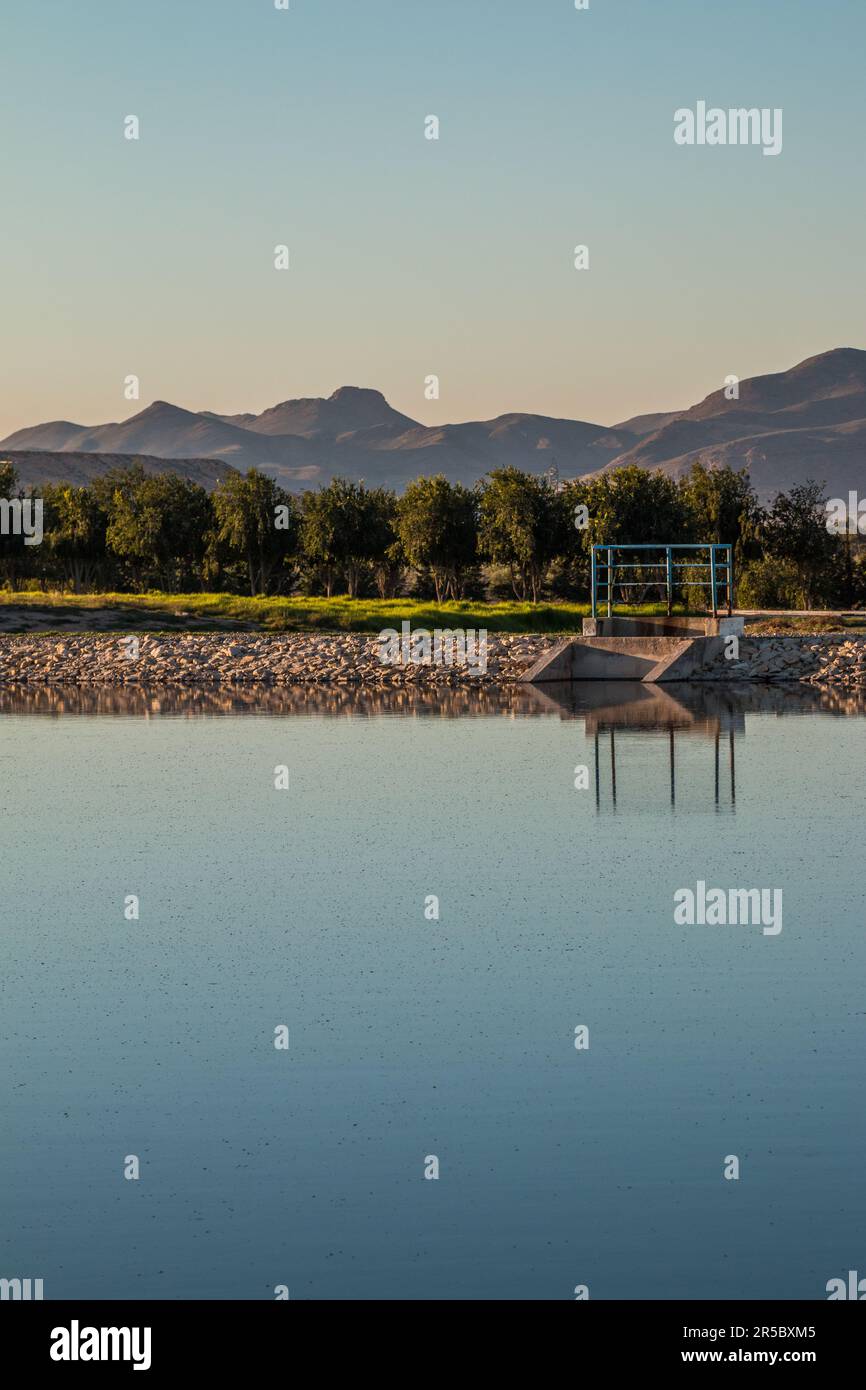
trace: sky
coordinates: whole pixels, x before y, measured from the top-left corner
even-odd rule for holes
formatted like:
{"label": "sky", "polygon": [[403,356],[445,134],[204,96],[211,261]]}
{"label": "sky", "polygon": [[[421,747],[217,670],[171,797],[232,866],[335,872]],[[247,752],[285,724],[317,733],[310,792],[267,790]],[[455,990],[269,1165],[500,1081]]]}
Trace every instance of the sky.
{"label": "sky", "polygon": [[[0,95],[0,434],[53,418],[89,424],[126,418],[156,399],[224,413],[263,409],[289,397],[326,395],[345,384],[378,388],[401,411],[428,424],[527,411],[612,424],[635,413],[685,408],[736,376],[778,371],[834,346],[866,347],[863,258],[866,4],[859,0],[593,0],[580,12],[571,0],[291,0],[287,11],[266,0],[0,0],[0,43],[5,60]],[[673,140],[675,110],[706,105],[783,109],[783,149],[775,158],[752,146],[679,146]],[[273,267],[277,245],[289,246],[289,270]],[[589,247],[589,269],[574,269],[576,245]],[[123,137],[129,114],[141,122],[138,141]],[[139,377],[140,401],[125,399],[124,382]],[[424,138],[429,115],[439,118],[439,140]],[[439,399],[426,399],[425,380],[439,377]]]}

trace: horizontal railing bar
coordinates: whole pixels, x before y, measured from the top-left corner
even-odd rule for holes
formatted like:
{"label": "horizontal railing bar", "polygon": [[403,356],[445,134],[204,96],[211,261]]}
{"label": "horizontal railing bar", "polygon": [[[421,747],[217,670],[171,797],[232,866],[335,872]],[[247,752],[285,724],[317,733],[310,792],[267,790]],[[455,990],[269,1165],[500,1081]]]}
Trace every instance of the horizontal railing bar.
{"label": "horizontal railing bar", "polygon": [[[662,556],[655,560],[648,558],[640,560],[636,563],[663,563],[666,557]],[[602,558],[606,555],[608,547],[604,547],[597,557],[597,562],[602,564],[607,562],[606,558]],[[710,563],[709,559],[705,561],[696,557],[692,562],[706,564]]]}
{"label": "horizontal railing bar", "polygon": [[[614,561],[609,564],[597,562],[596,567],[597,572],[605,571],[609,569],[654,569],[666,571],[668,564],[664,561],[644,561],[633,563],[622,561]],[[696,561],[671,561],[670,569],[699,569],[711,572],[713,568],[719,570],[732,568],[732,564],[725,562],[717,562],[714,566],[708,563]]]}
{"label": "horizontal railing bar", "polygon": [[[630,588],[650,588],[657,587],[663,590],[668,586],[662,585],[655,585],[650,582],[634,581],[616,581],[612,586],[604,585],[599,587],[599,592],[607,593],[609,589]],[[696,587],[705,588],[709,587],[705,581],[681,581],[674,588]],[[719,587],[724,590],[724,585]]]}
{"label": "horizontal railing bar", "polygon": [[[610,564],[606,563],[596,566],[597,570],[620,570],[653,569],[661,570],[666,572],[666,565],[661,562],[642,562],[636,563],[619,562]],[[707,569],[709,573],[713,567],[705,562],[675,562],[671,564],[671,569]],[[718,561],[715,566],[716,571],[729,568],[729,566]]]}
{"label": "horizontal railing bar", "polygon": [[620,543],[612,543],[608,545],[603,543],[593,544],[592,549],[600,552],[610,550],[647,550],[664,551],[716,549],[727,551],[731,548],[727,543],[677,543],[667,546],[663,544],[643,543],[630,544]]}

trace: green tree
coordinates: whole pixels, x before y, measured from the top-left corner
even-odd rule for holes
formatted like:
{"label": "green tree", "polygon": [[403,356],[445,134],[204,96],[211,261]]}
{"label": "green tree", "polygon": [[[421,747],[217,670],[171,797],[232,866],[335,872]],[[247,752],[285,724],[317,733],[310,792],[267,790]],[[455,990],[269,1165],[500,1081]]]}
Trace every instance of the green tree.
{"label": "green tree", "polygon": [[235,473],[224,478],[212,494],[211,503],[215,520],[215,536],[231,556],[245,566],[251,596],[268,594],[285,576],[286,562],[296,554],[299,534],[299,515],[296,501],[273,480],[255,469],[250,469],[246,475]]}
{"label": "green tree", "polygon": [[302,500],[301,546],[305,560],[321,574],[327,597],[331,597],[341,577],[351,598],[357,596],[363,576],[374,562],[383,559],[393,536],[388,520],[388,503],[382,490],[369,490],[362,484],[335,477],[326,487],[304,493]]}
{"label": "green tree", "polygon": [[[0,570],[6,583],[13,583],[17,546],[13,537],[0,533]],[[0,500],[11,500],[16,494],[17,474],[11,460],[0,460]]]}
{"label": "green tree", "polygon": [[687,511],[691,514],[693,532],[698,542],[732,543],[736,558],[739,562],[757,553],[759,533],[763,514],[751,484],[747,468],[736,471],[728,467],[708,467],[697,459],[679,486]]}
{"label": "green tree", "polygon": [[105,569],[107,517],[92,490],[86,487],[46,484],[42,491],[44,510],[44,540],[47,559],[53,563],[54,572],[63,585],[70,585],[76,594],[94,585]]}
{"label": "green tree", "polygon": [[801,580],[796,566],[790,560],[783,560],[770,556],[765,556],[746,564],[738,583],[738,603],[741,608],[758,610],[795,609],[804,606]]}
{"label": "green tree", "polygon": [[[23,529],[25,513],[18,519],[11,509],[4,509],[6,513],[5,523],[0,535],[0,571],[6,584],[15,589],[22,582],[32,576],[38,576],[42,565],[38,552],[42,547],[26,545]],[[24,502],[26,495],[24,489],[19,487],[17,472],[11,460],[0,460],[0,498],[5,502]]]}
{"label": "green tree", "polygon": [[396,533],[408,563],[421,570],[428,570],[432,578],[437,602],[449,597],[455,599],[461,596],[463,581],[477,558],[477,501],[474,493],[458,483],[452,484],[442,474],[431,478],[421,477],[409,484],[396,506]]}
{"label": "green tree", "polygon": [[109,505],[106,543],[109,550],[127,563],[138,587],[153,585],[168,591],[192,587],[200,578],[207,532],[211,523],[210,499],[202,487],[170,473],[148,474],[137,464],[131,468],[113,494]]}
{"label": "green tree", "polygon": [[614,544],[685,543],[692,540],[693,530],[692,516],[675,482],[661,471],[649,471],[632,464],[603,473],[587,481],[587,504],[589,512],[589,523],[585,533],[587,544]]}
{"label": "green tree", "polygon": [[[730,543],[735,577],[748,561],[757,559],[761,554],[760,536],[764,515],[751,485],[747,468],[736,471],[728,467],[709,467],[697,459],[679,485],[681,497],[691,518],[692,533],[696,542]],[[703,583],[707,576],[707,567],[703,564],[688,574],[693,581]],[[698,591],[704,603],[709,601],[710,588],[708,584]]]}
{"label": "green tree", "polygon": [[[694,539],[693,518],[675,481],[660,471],[648,471],[636,465],[627,465],[585,480],[584,502],[589,513],[588,524],[581,537],[588,551],[595,544],[639,545],[689,543]],[[614,584],[614,596],[635,604],[661,593],[664,572],[660,549],[658,554],[636,552],[624,557],[624,562],[638,567],[621,573],[630,577]]]}
{"label": "green tree", "polygon": [[0,459],[0,497],[9,501],[15,494],[17,483],[17,473],[11,461],[7,459]]}
{"label": "green tree", "polygon": [[536,603],[547,571],[554,558],[562,554],[567,544],[566,511],[563,497],[546,477],[539,477],[509,467],[492,471],[485,481],[480,494],[479,544],[482,554],[492,562],[508,566],[515,596]]}
{"label": "green tree", "polygon": [[800,581],[806,608],[812,608],[816,599],[823,597],[836,586],[841,547],[840,538],[828,530],[824,484],[810,479],[776,496],[766,522],[765,531],[767,551],[771,556],[794,565]]}
{"label": "green tree", "polygon": [[397,596],[407,564],[404,550],[397,534],[397,497],[393,491],[379,487],[367,493],[367,523],[369,534],[369,552],[375,585],[381,599]]}

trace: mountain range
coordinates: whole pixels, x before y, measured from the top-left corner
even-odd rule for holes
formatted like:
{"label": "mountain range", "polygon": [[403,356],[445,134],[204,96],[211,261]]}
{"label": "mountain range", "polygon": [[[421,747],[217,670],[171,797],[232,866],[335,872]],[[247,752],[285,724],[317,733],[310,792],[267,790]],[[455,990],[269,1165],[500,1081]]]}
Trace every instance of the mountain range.
{"label": "mountain range", "polygon": [[427,426],[393,409],[378,390],[344,386],[327,398],[289,399],[262,412],[230,415],[188,410],[160,400],[123,422],[89,426],[57,420],[19,430],[0,442],[0,456],[12,458],[24,486],[47,481],[83,481],[132,456],[143,457],[149,470],[166,466],[211,488],[232,468],[259,467],[294,492],[340,476],[401,489],[415,476],[439,474],[470,485],[493,468],[513,465],[538,474],[554,466],[562,479],[591,475],[629,463],[680,477],[698,456],[708,463],[749,468],[754,488],[764,500],[809,476],[825,481],[830,495],[845,496],[850,488],[866,490],[866,351],[841,347],[805,360],[787,371],[741,380],[736,399],[727,399],[724,387],[687,409],[632,417],[613,427],[525,413],[509,413],[487,421]]}

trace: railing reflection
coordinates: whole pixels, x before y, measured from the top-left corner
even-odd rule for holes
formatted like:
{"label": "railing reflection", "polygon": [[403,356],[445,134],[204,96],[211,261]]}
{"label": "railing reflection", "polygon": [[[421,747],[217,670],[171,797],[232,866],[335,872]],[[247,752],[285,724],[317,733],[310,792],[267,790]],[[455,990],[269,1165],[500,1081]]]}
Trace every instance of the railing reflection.
{"label": "railing reflection", "polygon": [[[558,710],[562,719],[582,719],[594,753],[595,804],[599,814],[615,814],[619,811],[657,811],[662,803],[673,811],[689,809],[734,813],[737,805],[736,744],[745,734],[747,712],[783,715],[812,712],[861,717],[866,713],[866,700],[862,694],[853,695],[809,685],[725,684],[673,683],[661,686],[627,682],[589,682],[540,687],[540,699],[551,712]],[[699,757],[683,757],[684,748],[701,741],[712,745],[711,768]],[[631,785],[627,790],[622,772],[629,772]]]}
{"label": "railing reflection", "polygon": [[[609,784],[609,806],[616,813],[620,803],[620,787],[617,774],[618,732],[643,735],[667,750],[660,766],[666,766],[665,789],[670,809],[677,809],[679,760],[677,739],[711,741],[713,748],[713,807],[734,811],[736,804],[736,763],[735,740],[745,734],[745,711],[733,699],[718,692],[682,685],[664,687],[619,683],[615,689],[608,685],[587,697],[592,706],[583,713],[586,736],[593,739],[596,807],[600,811],[607,808],[601,784]],[[642,786],[653,787],[656,761],[641,763]],[[701,800],[705,786],[691,761],[687,765],[690,783],[694,784],[697,776]],[[727,775],[724,798],[722,794],[722,746],[726,748]],[[651,799],[658,805],[658,791],[651,791]]]}
{"label": "railing reflection", "polygon": [[[594,745],[595,791],[596,806],[600,809],[602,804],[601,789],[601,775],[602,753],[599,736],[606,731],[608,736],[609,752],[609,775],[612,810],[617,810],[617,779],[616,728],[612,726],[596,726],[593,731]],[[667,730],[669,777],[669,804],[672,809],[676,808],[677,791],[676,786],[677,765],[676,754],[676,729],[671,725]],[[736,779],[735,728],[730,726],[726,735],[729,799],[731,810],[736,806]],[[710,733],[714,746],[714,806],[720,809],[720,750],[723,734],[720,723]],[[647,732],[647,725],[638,725],[643,731]],[[742,736],[744,729],[738,729],[738,736]]]}

